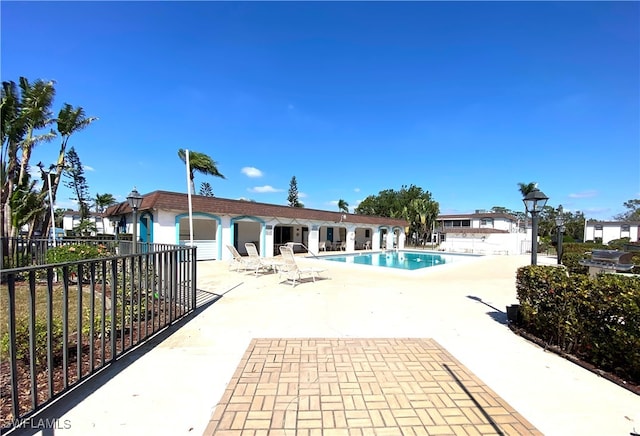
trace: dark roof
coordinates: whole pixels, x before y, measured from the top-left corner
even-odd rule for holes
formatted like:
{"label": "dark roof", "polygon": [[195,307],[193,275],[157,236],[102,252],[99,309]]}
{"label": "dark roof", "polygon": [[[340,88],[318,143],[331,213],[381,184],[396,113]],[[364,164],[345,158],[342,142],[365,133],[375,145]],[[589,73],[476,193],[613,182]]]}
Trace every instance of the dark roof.
{"label": "dark roof", "polygon": [[513,215],[505,213],[500,213],[485,212],[481,213],[462,214],[448,215],[439,215],[436,220],[443,220],[466,219],[470,219],[477,218],[475,219],[490,218],[502,218],[513,221],[517,221],[517,217]]}
{"label": "dark roof", "polygon": [[510,232],[506,230],[495,229],[491,228],[481,228],[459,227],[446,227],[442,229],[441,228],[440,233],[452,233],[475,234],[485,234],[506,233]]}
{"label": "dark roof", "polygon": [[640,221],[607,221],[591,220],[587,220],[587,224],[598,224],[619,225],[624,225],[622,224],[629,225],[639,225],[640,227]]}
{"label": "dark roof", "polygon": [[[274,217],[340,222],[343,212],[300,208],[241,200],[235,200],[216,197],[211,197],[192,195],[192,211],[220,215]],[[188,194],[164,191],[155,191],[142,196],[144,197],[139,212],[155,209],[170,210],[184,213],[188,211]],[[403,226],[409,225],[406,221],[401,219],[354,214],[347,214],[343,222],[355,222],[363,224]],[[107,208],[105,216],[116,216],[130,213],[131,209],[126,201]]]}

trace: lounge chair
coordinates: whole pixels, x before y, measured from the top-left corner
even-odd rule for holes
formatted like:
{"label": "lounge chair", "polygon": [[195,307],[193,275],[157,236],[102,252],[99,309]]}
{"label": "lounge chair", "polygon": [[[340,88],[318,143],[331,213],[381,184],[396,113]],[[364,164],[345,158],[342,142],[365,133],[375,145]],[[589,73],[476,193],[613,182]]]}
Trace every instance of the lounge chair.
{"label": "lounge chair", "polygon": [[278,267],[282,262],[278,260],[271,258],[267,258],[261,257],[254,243],[245,243],[245,247],[247,251],[249,257],[252,261],[255,269],[254,270],[255,274],[262,270],[270,270],[277,271]]}
{"label": "lounge chair", "polygon": [[314,283],[320,272],[324,272],[324,269],[316,268],[300,268],[297,263],[293,252],[291,248],[286,246],[281,246],[280,251],[283,258],[283,263],[279,270],[280,276],[286,275],[287,281],[291,281],[293,286],[295,287],[297,281],[301,281],[302,275],[310,275]]}
{"label": "lounge chair", "polygon": [[254,260],[248,257],[242,256],[233,245],[227,245],[228,250],[232,253],[232,257],[230,265],[230,270],[234,270],[234,266],[236,271],[242,270],[253,269],[256,267]]}
{"label": "lounge chair", "polygon": [[327,249],[326,245],[326,242],[324,241],[320,242],[319,241],[318,251],[325,251],[325,253]]}

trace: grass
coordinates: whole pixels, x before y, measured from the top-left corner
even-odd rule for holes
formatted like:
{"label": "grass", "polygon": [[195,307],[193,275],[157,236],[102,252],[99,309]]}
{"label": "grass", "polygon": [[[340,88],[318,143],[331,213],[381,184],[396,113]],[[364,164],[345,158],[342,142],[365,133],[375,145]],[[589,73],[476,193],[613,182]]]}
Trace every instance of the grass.
{"label": "grass", "polygon": [[[79,303],[77,285],[69,285],[68,290],[67,306],[68,310],[68,328],[69,334],[76,332],[79,312],[82,319],[83,330],[91,325],[90,312],[91,295],[87,292],[88,287],[83,286],[81,311],[79,308]],[[15,296],[16,314],[16,325],[28,322],[30,310],[30,299],[29,282],[16,282]],[[37,283],[35,287],[35,310],[36,318],[46,322],[47,316],[48,300],[47,296],[49,291],[46,283]],[[9,309],[9,298],[8,287],[5,283],[0,286],[0,338],[4,338],[8,333]],[[65,303],[62,282],[53,284],[51,295],[53,318],[63,323],[63,310]],[[94,297],[95,311],[96,316],[102,312],[102,294],[96,293]],[[0,357],[4,358],[8,357],[8,350],[3,347],[0,351]]]}

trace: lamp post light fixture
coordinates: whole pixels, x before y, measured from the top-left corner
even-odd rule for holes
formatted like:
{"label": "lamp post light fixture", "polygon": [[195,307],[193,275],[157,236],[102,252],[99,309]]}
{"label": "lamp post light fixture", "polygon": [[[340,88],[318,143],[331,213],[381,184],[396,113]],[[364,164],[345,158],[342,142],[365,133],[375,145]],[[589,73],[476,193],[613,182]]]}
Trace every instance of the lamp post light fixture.
{"label": "lamp post light fixture", "polygon": [[562,264],[563,244],[564,221],[563,212],[563,208],[561,204],[558,208],[557,216],[555,220],[556,225],[557,229],[557,247],[556,245],[557,253],[557,264]]}
{"label": "lamp post light fixture", "polygon": [[532,218],[532,238],[531,261],[531,265],[537,265],[538,233],[538,215],[544,208],[549,198],[541,191],[536,188],[524,196],[523,200],[527,212],[531,214]]}
{"label": "lamp post light fixture", "polygon": [[132,252],[134,255],[137,251],[137,212],[140,207],[142,203],[143,198],[136,189],[135,187],[129,194],[127,198],[127,201],[133,212],[133,220],[132,243]]}

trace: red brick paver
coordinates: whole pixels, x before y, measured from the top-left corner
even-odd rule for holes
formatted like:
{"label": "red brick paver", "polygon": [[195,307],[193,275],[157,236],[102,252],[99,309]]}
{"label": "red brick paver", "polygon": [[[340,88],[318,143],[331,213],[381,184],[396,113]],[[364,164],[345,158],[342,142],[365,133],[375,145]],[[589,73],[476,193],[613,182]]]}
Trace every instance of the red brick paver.
{"label": "red brick paver", "polygon": [[302,339],[254,339],[249,346],[223,396],[213,413],[204,435],[346,435],[505,435],[542,434],[432,339]]}

